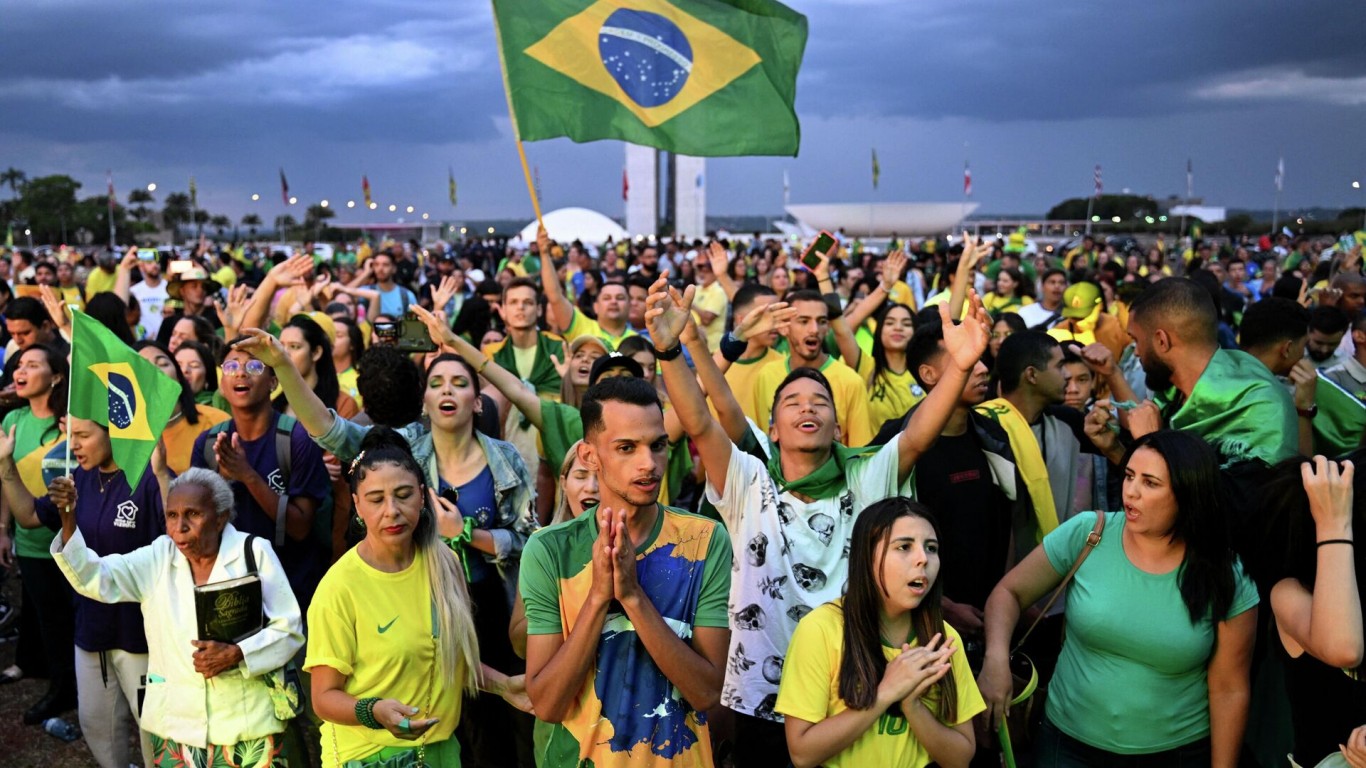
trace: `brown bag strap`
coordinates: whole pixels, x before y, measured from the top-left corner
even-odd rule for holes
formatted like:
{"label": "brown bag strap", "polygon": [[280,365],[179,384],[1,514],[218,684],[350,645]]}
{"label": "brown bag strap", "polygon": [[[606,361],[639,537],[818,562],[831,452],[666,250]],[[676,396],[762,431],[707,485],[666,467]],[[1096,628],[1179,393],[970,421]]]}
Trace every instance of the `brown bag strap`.
{"label": "brown bag strap", "polygon": [[1023,646],[1029,636],[1037,627],[1067,588],[1084,561],[1093,549],[1100,543],[1105,525],[1105,513],[1100,510],[1096,510],[1096,523],[1088,534],[1083,549],[1061,582],[1052,594],[1042,610],[1020,639],[1011,654],[1018,652]]}

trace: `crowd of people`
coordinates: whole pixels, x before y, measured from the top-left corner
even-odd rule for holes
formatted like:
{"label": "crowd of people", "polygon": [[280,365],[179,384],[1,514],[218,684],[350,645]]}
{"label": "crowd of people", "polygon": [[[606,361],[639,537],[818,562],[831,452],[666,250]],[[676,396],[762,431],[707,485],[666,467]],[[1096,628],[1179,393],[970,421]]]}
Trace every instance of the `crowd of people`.
{"label": "crowd of people", "polygon": [[[1037,254],[1019,238],[892,241],[879,251],[840,235],[827,252],[764,237],[562,244],[543,230],[535,242],[339,244],[336,259],[205,242],[177,251],[7,253],[0,262],[3,363],[0,388],[0,566],[22,580],[15,661],[0,680],[47,679],[48,690],[23,713],[28,727],[73,711],[99,765],[292,766],[998,766],[1316,765],[1328,757],[1366,768],[1366,690],[1358,681],[1364,642],[1354,521],[1366,504],[1352,465],[1366,432],[1366,290],[1360,241],[1283,237],[1124,251],[1088,236],[1073,247]],[[115,460],[108,426],[66,414],[73,311],[86,312],[181,387],[156,451],[134,484]],[[262,628],[233,642],[205,639],[195,607],[200,592],[253,576],[262,586]]]}

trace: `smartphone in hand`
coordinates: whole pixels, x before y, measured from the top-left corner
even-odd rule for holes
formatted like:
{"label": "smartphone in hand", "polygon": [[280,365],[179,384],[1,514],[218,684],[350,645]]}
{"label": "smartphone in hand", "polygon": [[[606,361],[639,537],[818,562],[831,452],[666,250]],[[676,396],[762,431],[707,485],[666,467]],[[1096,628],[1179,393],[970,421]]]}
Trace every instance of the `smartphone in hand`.
{"label": "smartphone in hand", "polygon": [[809,269],[814,270],[820,263],[820,254],[824,254],[830,251],[835,242],[834,236],[828,232],[822,230],[801,258],[801,262]]}

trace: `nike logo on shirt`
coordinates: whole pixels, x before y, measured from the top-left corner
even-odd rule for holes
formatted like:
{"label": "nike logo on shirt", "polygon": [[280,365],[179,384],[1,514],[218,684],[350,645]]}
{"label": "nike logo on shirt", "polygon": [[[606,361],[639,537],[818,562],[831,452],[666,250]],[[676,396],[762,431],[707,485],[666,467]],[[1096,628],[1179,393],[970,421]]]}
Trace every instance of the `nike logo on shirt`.
{"label": "nike logo on shirt", "polygon": [[385,633],[396,621],[398,617],[396,617],[386,624],[378,626],[378,632],[381,634]]}

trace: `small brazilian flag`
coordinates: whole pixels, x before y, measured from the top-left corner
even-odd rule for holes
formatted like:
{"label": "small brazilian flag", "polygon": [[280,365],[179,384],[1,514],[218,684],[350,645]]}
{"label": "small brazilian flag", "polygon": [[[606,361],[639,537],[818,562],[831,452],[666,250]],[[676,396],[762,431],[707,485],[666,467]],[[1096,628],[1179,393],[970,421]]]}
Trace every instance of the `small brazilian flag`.
{"label": "small brazilian flag", "polygon": [[172,414],[181,391],[180,385],[122,342],[100,322],[81,312],[73,309],[70,403],[69,411],[72,416],[97,422],[109,430],[113,460],[124,471],[130,487],[136,487]]}
{"label": "small brazilian flag", "polygon": [[801,135],[794,107],[796,79],[807,37],[806,17],[771,0],[492,0],[505,76],[520,139],[531,141],[565,136],[577,142],[616,139],[692,156],[796,155]]}

